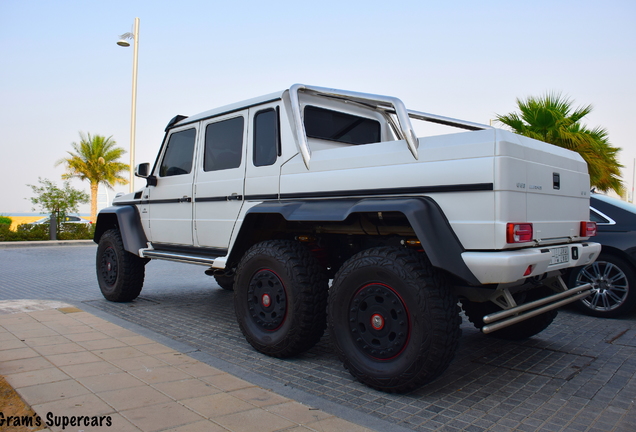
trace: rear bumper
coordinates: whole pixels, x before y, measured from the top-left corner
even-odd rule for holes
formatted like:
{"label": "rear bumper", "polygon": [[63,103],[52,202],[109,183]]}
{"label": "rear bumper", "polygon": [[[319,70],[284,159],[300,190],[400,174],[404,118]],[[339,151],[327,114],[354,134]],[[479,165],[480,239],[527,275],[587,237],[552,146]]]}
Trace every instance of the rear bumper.
{"label": "rear bumper", "polygon": [[[595,261],[601,250],[601,245],[597,243],[586,242],[573,244],[533,248],[510,251],[484,252],[462,252],[462,258],[469,269],[482,284],[492,284],[511,283],[528,277],[539,276],[549,271],[557,270],[586,265]],[[567,249],[567,262],[563,258],[557,259],[556,256],[564,257]],[[531,267],[531,272],[526,274],[529,267]]]}

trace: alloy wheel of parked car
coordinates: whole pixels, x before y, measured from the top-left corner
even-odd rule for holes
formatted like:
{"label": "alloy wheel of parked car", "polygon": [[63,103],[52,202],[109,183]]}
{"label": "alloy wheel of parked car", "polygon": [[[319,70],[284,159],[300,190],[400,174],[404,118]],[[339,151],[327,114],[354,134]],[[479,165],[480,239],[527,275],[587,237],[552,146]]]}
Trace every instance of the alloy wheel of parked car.
{"label": "alloy wheel of parked car", "polygon": [[633,288],[636,283],[636,274],[629,264],[620,258],[609,254],[601,254],[597,261],[572,273],[571,280],[571,286],[592,283],[592,294],[576,303],[577,307],[584,312],[594,316],[605,317],[615,317],[632,309],[636,303],[636,293]]}

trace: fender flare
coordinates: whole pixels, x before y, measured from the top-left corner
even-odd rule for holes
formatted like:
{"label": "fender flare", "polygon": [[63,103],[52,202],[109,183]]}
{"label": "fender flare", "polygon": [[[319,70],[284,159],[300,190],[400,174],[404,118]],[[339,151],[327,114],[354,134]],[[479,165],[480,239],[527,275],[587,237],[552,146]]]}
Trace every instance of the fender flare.
{"label": "fender flare", "polygon": [[[399,212],[405,215],[416,234],[433,266],[443,269],[457,276],[472,285],[480,285],[479,281],[468,268],[462,258],[462,254],[465,250],[439,205],[431,197],[402,197],[398,198],[375,198],[293,201],[271,201],[258,204],[247,211],[244,221],[247,222],[251,215],[260,214],[279,214],[288,222],[340,222],[345,220],[349,215],[357,213],[390,212]],[[243,226],[251,226],[244,222]]]}
{"label": "fender flare", "polygon": [[110,229],[115,228],[119,229],[125,250],[139,256],[139,250],[146,247],[148,241],[142,226],[140,217],[136,206],[132,205],[122,205],[120,206],[114,206],[106,208],[100,211],[97,218],[96,227],[93,242],[98,243],[104,232]]}

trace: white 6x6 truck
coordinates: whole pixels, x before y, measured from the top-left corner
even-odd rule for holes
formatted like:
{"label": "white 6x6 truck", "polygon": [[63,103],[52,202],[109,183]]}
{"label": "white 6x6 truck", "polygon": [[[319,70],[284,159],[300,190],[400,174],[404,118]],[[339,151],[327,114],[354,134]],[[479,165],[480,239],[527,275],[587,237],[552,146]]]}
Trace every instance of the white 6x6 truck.
{"label": "white 6x6 truck", "polygon": [[[141,163],[135,172],[148,183],[142,190],[118,198],[98,215],[95,237],[97,278],[104,297],[119,303],[136,299],[143,286],[146,262],[156,259],[202,265],[223,289],[233,290],[235,313],[241,330],[254,349],[274,357],[291,357],[313,347],[327,329],[339,357],[354,377],[373,388],[391,392],[407,392],[434,379],[448,367],[456,350],[460,333],[459,301],[468,317],[481,332],[508,339],[523,339],[539,333],[551,323],[559,306],[590,295],[589,284],[568,289],[561,279],[562,270],[594,262],[601,245],[589,241],[597,226],[589,220],[589,179],[585,162],[574,152],[487,126],[407,109],[398,98],[294,84],[290,89],[188,117],[178,116],[170,121],[155,164]],[[417,138],[411,120],[437,123],[459,128],[458,133]]]}

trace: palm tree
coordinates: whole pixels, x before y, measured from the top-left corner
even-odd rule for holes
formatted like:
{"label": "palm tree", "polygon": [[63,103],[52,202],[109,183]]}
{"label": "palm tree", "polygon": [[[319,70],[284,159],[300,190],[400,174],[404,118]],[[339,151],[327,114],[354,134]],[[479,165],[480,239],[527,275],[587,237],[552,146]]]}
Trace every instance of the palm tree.
{"label": "palm tree", "polygon": [[525,101],[517,98],[516,102],[520,113],[515,112],[505,115],[497,115],[497,120],[511,129],[515,133],[533,138],[578,152],[588,164],[591,185],[602,191],[614,190],[619,195],[623,193],[623,185],[620,179],[620,170],[622,166],[618,161],[618,152],[622,149],[612,146],[609,140],[607,131],[603,128],[589,129],[580,121],[594,109],[589,105],[573,109],[573,101],[557,93],[552,92],[540,97],[528,97]]}
{"label": "palm tree", "polygon": [[98,187],[100,183],[112,189],[115,184],[125,185],[129,181],[119,173],[130,169],[128,165],[118,161],[121,156],[126,153],[125,149],[116,146],[116,142],[110,137],[106,138],[99,135],[93,136],[80,132],[80,142],[71,144],[74,151],[67,151],[70,157],[59,160],[56,165],[65,164],[67,172],[61,177],[65,179],[76,178],[89,181],[91,194],[91,220],[96,221]]}

